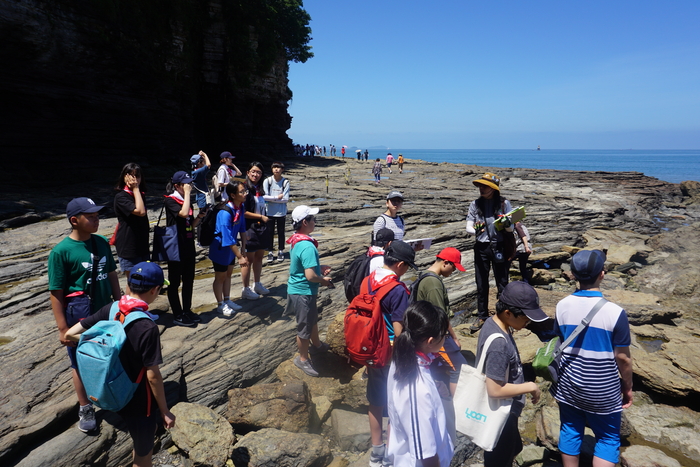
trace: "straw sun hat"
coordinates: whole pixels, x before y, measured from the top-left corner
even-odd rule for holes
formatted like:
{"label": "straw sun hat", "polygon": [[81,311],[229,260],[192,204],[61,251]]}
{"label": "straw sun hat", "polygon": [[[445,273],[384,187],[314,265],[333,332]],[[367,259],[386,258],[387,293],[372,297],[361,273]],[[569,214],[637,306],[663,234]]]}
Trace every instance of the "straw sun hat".
{"label": "straw sun hat", "polygon": [[487,186],[496,190],[500,192],[500,187],[499,189],[500,182],[500,178],[496,175],[492,173],[487,172],[480,178],[473,181],[473,184],[478,187],[480,185]]}

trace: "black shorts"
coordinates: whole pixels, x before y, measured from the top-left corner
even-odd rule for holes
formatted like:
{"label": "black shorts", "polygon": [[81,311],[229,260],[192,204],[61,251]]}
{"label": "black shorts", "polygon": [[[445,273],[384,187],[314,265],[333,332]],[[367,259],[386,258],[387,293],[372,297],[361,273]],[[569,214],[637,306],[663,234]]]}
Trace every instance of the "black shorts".
{"label": "black shorts", "polygon": [[215,272],[227,272],[227,271],[229,267],[230,266],[235,264],[235,256],[234,258],[230,264],[231,265],[223,265],[212,261],[213,268]]}
{"label": "black shorts", "polygon": [[387,384],[390,365],[388,364],[380,368],[367,367],[368,380],[367,383],[367,399],[370,405],[384,407],[384,411],[386,411],[388,401],[387,396]]}
{"label": "black shorts", "polygon": [[120,413],[127,426],[127,429],[132,439],[134,452],[139,456],[147,456],[153,449],[157,425],[161,417],[158,408],[152,408],[150,417],[142,416],[136,416]]}

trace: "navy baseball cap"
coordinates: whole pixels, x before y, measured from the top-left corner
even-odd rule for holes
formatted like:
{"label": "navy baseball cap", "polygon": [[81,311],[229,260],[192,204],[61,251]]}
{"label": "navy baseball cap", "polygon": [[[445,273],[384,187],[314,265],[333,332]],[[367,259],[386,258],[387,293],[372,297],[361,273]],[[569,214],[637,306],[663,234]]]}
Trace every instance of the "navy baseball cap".
{"label": "navy baseball cap", "polygon": [[505,304],[520,309],[532,322],[543,322],[549,318],[544,311],[540,308],[538,295],[535,289],[530,285],[523,281],[513,281],[506,285],[499,297],[499,301]]}
{"label": "navy baseball cap", "polygon": [[220,154],[220,159],[228,158],[233,159],[235,159],[235,155],[234,157],[229,151],[225,151]]}
{"label": "navy baseball cap", "polygon": [[582,250],[575,254],[572,259],[570,264],[572,273],[573,273],[577,280],[587,282],[594,281],[603,269],[606,260],[606,256],[604,252],[596,249],[593,250]]}
{"label": "navy baseball cap", "polygon": [[401,241],[393,241],[385,250],[385,257],[388,256],[404,262],[414,269],[418,269],[414,262],[415,260],[415,252],[413,248],[405,242]]}
{"label": "navy baseball cap", "polygon": [[70,218],[78,215],[84,213],[92,213],[97,212],[104,208],[103,206],[96,205],[92,199],[85,197],[72,199],[68,204],[66,210],[67,217]]}
{"label": "navy baseball cap", "polygon": [[192,179],[187,172],[183,171],[179,171],[174,174],[172,178],[172,182],[175,184],[188,184],[192,182]]}
{"label": "navy baseball cap", "polygon": [[139,263],[132,267],[128,281],[129,285],[142,286],[151,288],[156,286],[169,285],[169,281],[164,278],[164,274],[160,266],[155,263],[145,261]]}

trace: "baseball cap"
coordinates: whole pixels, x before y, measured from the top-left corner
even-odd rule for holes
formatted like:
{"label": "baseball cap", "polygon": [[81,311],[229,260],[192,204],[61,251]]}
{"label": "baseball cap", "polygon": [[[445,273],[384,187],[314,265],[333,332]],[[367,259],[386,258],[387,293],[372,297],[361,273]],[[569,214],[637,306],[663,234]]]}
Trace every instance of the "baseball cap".
{"label": "baseball cap", "polygon": [[464,272],[465,268],[461,264],[461,253],[456,248],[450,247],[445,248],[436,255],[437,258],[453,263],[459,271]]}
{"label": "baseball cap", "polygon": [[164,274],[160,266],[155,263],[146,261],[137,264],[132,267],[128,281],[129,285],[152,287],[165,285],[169,285],[169,281],[164,278]]}
{"label": "baseball cap", "polygon": [[513,281],[506,285],[500,295],[499,300],[507,305],[521,309],[526,316],[533,322],[543,322],[549,318],[539,306],[539,298],[535,289],[530,285],[523,281]]}
{"label": "baseball cap", "polygon": [[300,205],[293,209],[292,216],[293,222],[300,222],[310,215],[315,215],[319,213],[319,208],[312,208],[308,206],[304,205]]}
{"label": "baseball cap", "polygon": [[192,179],[187,172],[183,171],[179,171],[174,174],[172,178],[172,182],[175,184],[188,184],[192,182]]}
{"label": "baseball cap", "polygon": [[500,179],[496,174],[486,172],[482,177],[472,182],[476,186],[480,185],[484,185],[492,188],[500,192]]}
{"label": "baseball cap", "polygon": [[198,154],[194,154],[196,155],[191,156],[190,160],[192,164],[196,164],[201,158],[202,156]]}
{"label": "baseball cap", "polygon": [[220,156],[221,159],[228,158],[235,159],[235,155],[234,157],[229,151],[225,151],[221,153]]}
{"label": "baseball cap", "polygon": [[75,198],[70,201],[67,206],[66,211],[67,216],[69,219],[74,216],[84,213],[91,213],[98,212],[105,207],[96,205],[92,199],[85,197],[80,198]]}
{"label": "baseball cap", "polygon": [[600,273],[603,270],[606,259],[605,253],[600,250],[595,249],[593,250],[584,250],[580,251],[573,256],[570,264],[572,273],[580,281],[586,282],[595,280]]}
{"label": "baseball cap", "polygon": [[405,242],[398,240],[400,241],[393,241],[385,250],[385,257],[389,256],[404,262],[414,269],[418,269],[414,262],[415,260],[415,252],[412,247]]}
{"label": "baseball cap", "polygon": [[394,241],[395,237],[394,233],[391,229],[385,228],[383,228],[378,230],[376,235],[375,236],[375,242],[379,242],[384,243],[392,241]]}
{"label": "baseball cap", "polygon": [[389,193],[386,198],[388,200],[395,198],[399,198],[403,200],[404,198],[401,192],[395,190],[390,192]]}

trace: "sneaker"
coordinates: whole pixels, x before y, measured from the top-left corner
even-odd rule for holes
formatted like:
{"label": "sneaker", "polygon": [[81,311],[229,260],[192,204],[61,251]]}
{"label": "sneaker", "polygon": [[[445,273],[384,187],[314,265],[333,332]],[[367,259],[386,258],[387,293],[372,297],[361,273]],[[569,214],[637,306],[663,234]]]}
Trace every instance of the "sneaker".
{"label": "sneaker", "polygon": [[319,375],[317,371],[313,367],[310,360],[302,361],[299,356],[296,356],[294,360],[294,364],[308,375],[314,377],[318,377]]}
{"label": "sneaker", "polygon": [[475,323],[471,325],[470,330],[473,333],[479,331],[483,325],[485,321],[484,319],[479,318]]}
{"label": "sneaker", "polygon": [[97,426],[96,420],[95,413],[93,406],[91,404],[87,406],[79,408],[79,418],[78,429],[83,432],[87,432],[94,431]]}
{"label": "sneaker", "polygon": [[384,455],[386,450],[386,446],[382,444],[382,449],[380,450],[381,454],[376,454],[373,447],[370,449],[370,453],[369,466],[372,467],[382,467],[384,458]]}
{"label": "sneaker", "polygon": [[309,347],[308,351],[310,355],[318,355],[324,353],[328,351],[330,347],[328,343],[322,342],[320,346],[318,347],[317,347],[312,344]]}
{"label": "sneaker", "polygon": [[279,251],[278,253],[277,260],[279,262],[283,262],[285,260],[285,256],[283,251]]}
{"label": "sneaker", "polygon": [[230,300],[224,300],[224,303],[228,305],[232,310],[236,312],[242,310],[243,308],[242,306],[235,303],[229,299]]}
{"label": "sneaker", "polygon": [[270,252],[267,257],[267,264],[270,264],[274,262],[274,256],[272,252]]}
{"label": "sneaker", "polygon": [[201,319],[199,315],[191,311],[187,311],[183,313],[193,322],[196,323],[200,323],[201,321]]}
{"label": "sneaker", "polygon": [[197,324],[185,314],[183,312],[183,314],[174,318],[173,322],[175,325],[189,327],[193,327]]}
{"label": "sneaker", "polygon": [[237,310],[232,309],[227,303],[223,303],[223,304],[217,307],[217,311],[218,311],[227,317],[230,317],[236,314]]}
{"label": "sneaker", "polygon": [[255,282],[254,285],[254,289],[253,287],[254,292],[260,295],[266,295],[270,293],[270,291],[266,288],[259,282]]}
{"label": "sneaker", "polygon": [[242,290],[241,297],[242,299],[251,300],[256,300],[260,298],[260,295],[256,293],[248,287],[244,287]]}

